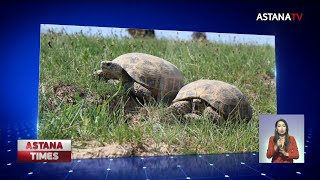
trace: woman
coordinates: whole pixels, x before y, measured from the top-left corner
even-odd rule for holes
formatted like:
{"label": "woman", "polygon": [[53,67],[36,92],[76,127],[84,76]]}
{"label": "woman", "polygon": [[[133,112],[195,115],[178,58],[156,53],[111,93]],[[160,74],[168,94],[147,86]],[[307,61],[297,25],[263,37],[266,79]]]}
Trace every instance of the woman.
{"label": "woman", "polygon": [[270,137],[269,142],[267,153],[267,157],[269,160],[272,156],[272,163],[293,163],[293,159],[298,159],[299,157],[299,153],[296,142],[295,138],[293,136],[289,136],[288,132],[289,130],[287,122],[283,119],[279,119],[275,124],[275,135]]}

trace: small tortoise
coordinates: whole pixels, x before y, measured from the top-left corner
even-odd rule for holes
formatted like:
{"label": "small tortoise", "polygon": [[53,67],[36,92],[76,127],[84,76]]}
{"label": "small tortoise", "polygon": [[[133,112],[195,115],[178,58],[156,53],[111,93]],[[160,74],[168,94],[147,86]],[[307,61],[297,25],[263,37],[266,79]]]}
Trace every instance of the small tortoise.
{"label": "small tortoise", "polygon": [[169,108],[169,111],[177,115],[182,115],[186,118],[199,118],[199,114],[204,114],[208,116],[214,120],[214,122],[221,122],[225,119],[227,119],[229,115],[240,115],[239,117],[242,119],[246,119],[250,120],[252,117],[252,108],[249,103],[246,97],[239,89],[232,85],[221,81],[215,80],[198,80],[188,84],[181,88],[179,92]]}
{"label": "small tortoise", "polygon": [[132,93],[141,100],[149,102],[151,99],[160,100],[167,103],[171,103],[183,85],[183,76],[180,70],[173,64],[159,57],[143,53],[128,53],[120,56],[111,61],[101,61],[101,70],[96,71],[94,74],[107,80],[112,79],[119,80],[123,83],[125,88],[130,88]]}
{"label": "small tortoise", "polygon": [[200,41],[198,42],[204,41],[208,40],[207,39],[206,33],[202,32],[193,32],[192,35],[192,39],[195,41]]}
{"label": "small tortoise", "polygon": [[155,32],[154,30],[144,29],[139,29],[129,28],[128,30],[127,28],[128,33],[134,38],[155,38]]}

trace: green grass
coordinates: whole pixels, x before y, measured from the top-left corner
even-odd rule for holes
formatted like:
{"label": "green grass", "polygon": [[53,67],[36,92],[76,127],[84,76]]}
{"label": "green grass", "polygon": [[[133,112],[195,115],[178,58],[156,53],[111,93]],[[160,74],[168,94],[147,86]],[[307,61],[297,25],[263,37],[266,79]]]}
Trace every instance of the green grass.
{"label": "green grass", "polygon": [[[268,85],[264,78],[272,74],[275,67],[275,49],[269,46],[241,45],[230,45],[204,42],[178,41],[158,39],[104,38],[98,35],[90,37],[79,34],[70,35],[63,33],[41,33],[40,92],[39,97],[39,138],[47,139],[58,138],[70,138],[76,141],[96,140],[102,142],[112,143],[111,142],[140,144],[149,141],[159,144],[163,142],[176,147],[178,154],[235,152],[258,151],[258,114],[276,114],[276,86]],[[100,60],[111,60],[122,54],[130,52],[139,52],[146,53],[161,57],[175,64],[184,74],[186,83],[201,79],[218,79],[236,85],[248,98],[253,108],[253,119],[248,123],[237,120],[230,120],[218,126],[210,123],[204,116],[201,121],[187,122],[180,122],[177,118],[174,122],[158,121],[164,118],[165,106],[161,104],[154,104],[147,107],[148,111],[155,116],[142,115],[143,120],[133,127],[126,124],[125,103],[128,98],[124,89],[95,80],[89,75],[99,68]],[[88,94],[103,98],[103,104],[93,103],[77,94],[75,104],[68,104],[54,96],[53,88],[59,84],[66,84],[73,85],[82,89]],[[54,98],[57,104],[54,108],[50,108],[50,102]],[[111,103],[116,100],[117,104]]]}

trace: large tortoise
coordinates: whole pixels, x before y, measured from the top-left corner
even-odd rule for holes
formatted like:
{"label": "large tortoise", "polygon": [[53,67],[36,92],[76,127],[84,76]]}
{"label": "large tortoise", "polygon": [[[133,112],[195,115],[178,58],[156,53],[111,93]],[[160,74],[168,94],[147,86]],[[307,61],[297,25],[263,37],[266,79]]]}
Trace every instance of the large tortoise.
{"label": "large tortoise", "polygon": [[245,95],[236,87],[228,83],[216,80],[198,80],[188,84],[181,88],[179,92],[169,108],[169,111],[177,115],[181,115],[187,118],[200,118],[199,114],[204,114],[208,116],[214,120],[214,122],[221,122],[226,119],[231,115],[234,115],[244,119],[250,120],[252,117],[252,108],[249,103]]}
{"label": "large tortoise", "polygon": [[101,70],[96,71],[94,74],[105,79],[114,79],[119,80],[123,83],[125,88],[130,88],[132,93],[141,100],[149,102],[152,99],[158,101],[160,100],[167,103],[171,103],[183,85],[183,76],[180,70],[173,64],[159,57],[154,56],[149,54],[141,53],[127,53],[120,56],[111,61],[101,61]]}

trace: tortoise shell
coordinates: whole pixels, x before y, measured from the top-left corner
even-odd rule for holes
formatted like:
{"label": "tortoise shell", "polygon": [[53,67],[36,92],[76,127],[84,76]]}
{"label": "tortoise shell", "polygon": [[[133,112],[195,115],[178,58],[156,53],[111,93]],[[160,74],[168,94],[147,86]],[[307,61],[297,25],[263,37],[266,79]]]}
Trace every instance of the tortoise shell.
{"label": "tortoise shell", "polygon": [[238,109],[239,114],[241,119],[252,119],[252,108],[249,103],[245,95],[235,86],[222,81],[214,80],[198,80],[188,84],[181,88],[177,95],[173,101],[173,103],[178,101],[195,99],[195,98],[204,100],[206,102],[226,118],[232,113]]}
{"label": "tortoise shell", "polygon": [[183,85],[183,76],[180,70],[173,64],[159,57],[154,56],[149,54],[141,53],[129,53],[118,56],[120,57],[115,58],[112,62],[120,65],[129,75],[132,79],[142,85],[151,90],[153,96],[159,98],[167,97],[172,101],[179,91]]}

